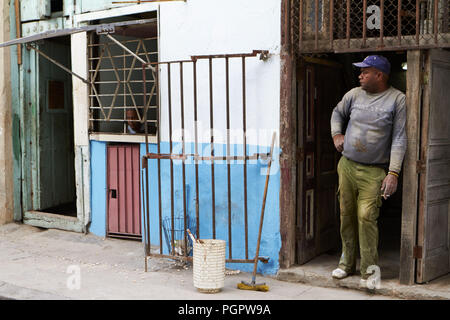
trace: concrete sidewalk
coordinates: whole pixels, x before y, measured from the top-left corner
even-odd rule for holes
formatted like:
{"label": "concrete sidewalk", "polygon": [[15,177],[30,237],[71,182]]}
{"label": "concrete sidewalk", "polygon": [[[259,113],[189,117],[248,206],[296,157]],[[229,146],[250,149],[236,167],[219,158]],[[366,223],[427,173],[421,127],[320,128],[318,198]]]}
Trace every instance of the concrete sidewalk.
{"label": "concrete sidewalk", "polygon": [[[287,269],[280,269],[277,275],[277,279],[285,281],[294,282],[315,286],[320,286],[326,288],[341,288],[365,291],[369,290],[359,286],[360,279],[360,275],[354,275],[341,280],[333,279],[331,275],[332,270],[336,268],[336,262],[340,258],[335,256],[324,254],[303,265]],[[401,285],[397,277],[390,277],[389,272],[383,273],[383,267],[381,267],[381,277],[380,288],[375,290],[375,293],[391,297],[406,299],[435,300],[450,300],[450,275],[443,276],[427,284],[405,285]]]}
{"label": "concrete sidewalk", "polygon": [[230,300],[265,300],[346,299],[359,300],[392,299],[394,298],[360,291],[338,288],[322,288],[314,285],[280,281],[273,277],[257,277],[257,282],[265,282],[271,287],[269,292],[244,291],[236,289],[236,284],[242,280],[249,281],[252,277],[247,273],[226,276],[225,287],[221,292],[214,294],[203,294],[194,289],[192,277],[192,266],[166,259],[151,258],[148,272],[144,272],[144,254],[142,242],[106,238],[52,229],[47,230],[16,223],[0,226],[0,299],[43,299],[47,300],[62,299],[150,299],[213,300],[217,299]]}

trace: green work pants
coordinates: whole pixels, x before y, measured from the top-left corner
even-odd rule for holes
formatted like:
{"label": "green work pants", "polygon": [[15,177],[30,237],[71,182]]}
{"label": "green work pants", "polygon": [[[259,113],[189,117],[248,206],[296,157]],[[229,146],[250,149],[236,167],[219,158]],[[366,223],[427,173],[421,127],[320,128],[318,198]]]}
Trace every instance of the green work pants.
{"label": "green work pants", "polygon": [[366,279],[371,275],[367,273],[367,268],[371,265],[377,265],[378,261],[378,230],[377,221],[379,214],[379,209],[382,203],[381,198],[381,186],[386,174],[384,169],[376,166],[366,165],[355,162],[342,156],[338,164],[339,188],[340,219],[341,223],[340,231],[342,243],[342,253],[338,267],[350,274],[355,273],[358,244],[359,241],[360,258],[360,270],[362,279]]}

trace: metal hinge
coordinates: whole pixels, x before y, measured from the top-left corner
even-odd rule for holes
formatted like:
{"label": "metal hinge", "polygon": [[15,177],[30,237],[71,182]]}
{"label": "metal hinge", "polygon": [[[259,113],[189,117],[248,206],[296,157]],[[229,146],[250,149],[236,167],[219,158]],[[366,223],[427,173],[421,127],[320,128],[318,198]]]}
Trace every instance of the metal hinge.
{"label": "metal hinge", "polygon": [[422,252],[423,254],[422,246],[415,246],[413,249],[413,258],[416,259],[422,259]]}
{"label": "metal hinge", "polygon": [[418,174],[422,174],[426,172],[426,162],[423,160],[418,160],[416,163],[416,171]]}

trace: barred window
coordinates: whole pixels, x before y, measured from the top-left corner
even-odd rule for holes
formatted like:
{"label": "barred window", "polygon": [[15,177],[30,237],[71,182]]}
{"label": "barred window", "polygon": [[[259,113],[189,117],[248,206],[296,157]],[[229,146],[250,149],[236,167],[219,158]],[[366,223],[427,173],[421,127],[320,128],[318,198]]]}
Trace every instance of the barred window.
{"label": "barred window", "polygon": [[[146,124],[149,134],[156,134],[157,127],[157,90],[155,90],[155,73],[146,67],[146,85],[144,89],[143,78],[143,63],[141,59],[148,63],[158,61],[157,34],[156,23],[116,28],[111,35],[114,39],[110,38],[105,34],[90,33],[88,42],[89,68],[89,79],[91,83],[89,97],[89,132],[97,133],[144,134]],[[145,112],[147,112],[147,119],[145,122]]]}
{"label": "barred window", "polygon": [[397,50],[422,47],[426,48],[437,47],[448,47],[450,42],[450,0],[405,0],[401,1],[393,0],[364,0],[360,1],[340,0],[317,0],[313,1],[299,0],[293,0],[290,7],[291,21],[291,40],[295,50],[299,52],[322,52],[329,51],[340,52],[384,50]]}

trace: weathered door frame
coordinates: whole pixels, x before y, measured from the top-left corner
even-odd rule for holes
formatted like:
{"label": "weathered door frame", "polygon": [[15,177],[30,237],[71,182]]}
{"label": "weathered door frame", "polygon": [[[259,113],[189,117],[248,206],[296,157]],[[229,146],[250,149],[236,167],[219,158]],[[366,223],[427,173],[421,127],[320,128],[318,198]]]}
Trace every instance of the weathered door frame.
{"label": "weathered door frame", "polygon": [[[448,78],[448,73],[450,69],[450,51],[432,49],[426,52],[423,82],[424,91],[422,109],[420,158],[417,164],[417,172],[419,176],[419,196],[417,230],[417,242],[414,248],[414,258],[417,259],[415,278],[417,283],[427,282],[446,274],[450,271],[449,242],[450,225],[448,221],[449,211],[448,182],[446,178],[446,166],[448,166],[448,149],[449,141],[448,134],[445,130],[445,123],[439,121],[446,120],[445,111],[446,103],[445,96],[445,82]],[[439,80],[439,76],[446,77]]]}
{"label": "weathered door frame", "polygon": [[416,244],[417,224],[417,216],[419,184],[419,178],[416,164],[419,159],[420,145],[421,112],[423,96],[423,70],[425,54],[423,50],[407,50],[407,89],[406,93],[407,117],[406,121],[407,147],[403,164],[403,196],[402,203],[402,223],[401,236],[400,259],[400,268],[399,279],[401,284],[413,284],[415,280],[415,265],[414,248]]}
{"label": "weathered door frame", "polygon": [[[34,196],[39,193],[39,161],[38,157],[39,151],[38,140],[39,124],[38,63],[38,54],[33,50],[23,50],[23,66],[20,71],[20,116],[22,159],[22,217],[15,217],[23,220],[24,224],[48,228],[55,228],[79,232],[86,232],[86,227],[90,217],[90,168],[87,109],[88,93],[87,85],[74,76],[72,77],[73,91],[74,134],[75,156],[75,173],[77,214],[77,218],[50,213],[35,211],[39,204]],[[87,56],[87,36],[85,32],[71,35],[72,71],[87,78],[87,59],[79,59],[80,56]]]}
{"label": "weathered door frame", "polygon": [[[80,232],[87,232],[87,226],[90,221],[90,147],[88,127],[89,119],[88,111],[89,89],[87,80],[89,76],[88,59],[88,41],[87,32],[101,28],[107,28],[112,25],[84,25],[82,22],[78,28],[64,29],[62,17],[48,20],[21,24],[24,31],[23,38],[11,40],[0,44],[0,48],[17,44],[21,45],[30,42],[52,37],[71,35],[71,52],[72,66],[64,69],[72,74],[73,111],[74,115],[75,178],[76,194],[77,218],[36,211],[32,210],[37,207],[33,200],[33,196],[39,192],[35,182],[39,179],[37,167],[38,141],[37,142],[38,125],[37,108],[39,99],[37,89],[38,77],[37,50],[23,50],[23,64],[19,69],[19,94],[17,106],[19,116],[21,159],[17,161],[15,170],[15,179],[19,181],[21,188],[15,185],[14,189],[23,196],[17,199],[21,204],[15,204],[14,219],[32,225],[48,228],[56,228]],[[116,26],[120,26],[139,23],[146,23],[150,19],[145,20],[127,21],[112,24]],[[38,29],[47,31],[36,35]],[[31,167],[27,167],[26,163],[30,163]]]}
{"label": "weathered door frame", "polygon": [[[423,66],[426,53],[424,50],[407,50],[407,57],[408,66],[407,73],[407,90],[406,94],[407,104],[407,128],[408,144],[403,167],[403,194],[412,196],[403,197],[402,204],[402,218],[399,279],[401,284],[407,284],[411,285],[415,283],[416,262],[415,253],[417,231],[418,205],[418,182],[417,161],[419,161],[422,96],[422,88],[424,76]],[[282,247],[280,253],[280,264],[282,268],[288,268],[295,264],[295,231],[292,227],[295,223],[295,215],[296,191],[295,179],[296,171],[294,167],[298,155],[295,151],[296,113],[294,105],[297,98],[295,87],[296,77],[295,73],[296,63],[292,54],[287,52],[282,56],[281,83],[280,136],[280,145],[283,151],[280,161],[282,173],[281,178],[280,201]]]}
{"label": "weathered door frame", "polygon": [[[288,268],[295,263],[295,205],[296,186],[295,181],[296,171],[295,167],[296,159],[295,141],[296,127],[296,113],[295,108],[296,92],[295,88],[296,52],[298,48],[299,33],[293,25],[300,25],[300,31],[302,23],[292,18],[296,13],[296,6],[289,0],[282,0],[281,7],[281,48],[280,55],[281,59],[280,82],[280,146],[283,151],[280,160],[281,171],[280,200],[280,232],[282,240],[282,245],[280,253],[280,268]],[[420,151],[421,139],[422,104],[424,100],[423,83],[426,79],[426,70],[424,70],[427,54],[426,47],[419,49],[415,47],[404,47],[399,49],[407,50],[407,60],[408,64],[406,101],[407,107],[407,121],[406,128],[408,140],[406,153],[403,165],[403,195],[409,195],[402,198],[402,214],[399,280],[401,284],[411,285],[415,283],[416,267],[416,257],[421,255],[417,246],[418,209],[419,201],[419,175],[417,169]],[[363,50],[349,48],[348,52],[357,51],[375,51],[380,49],[370,47]],[[448,44],[434,44],[432,47],[441,47]],[[316,15],[316,20],[320,16]]]}

